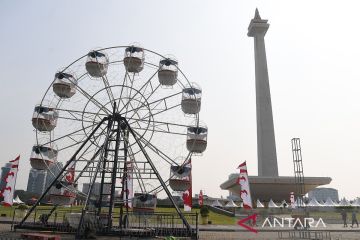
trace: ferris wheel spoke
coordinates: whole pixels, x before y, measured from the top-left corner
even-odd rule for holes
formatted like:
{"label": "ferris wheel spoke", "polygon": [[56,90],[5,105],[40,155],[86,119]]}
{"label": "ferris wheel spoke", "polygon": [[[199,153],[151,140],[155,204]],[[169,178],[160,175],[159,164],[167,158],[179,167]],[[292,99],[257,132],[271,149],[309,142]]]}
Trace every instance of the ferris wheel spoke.
{"label": "ferris wheel spoke", "polygon": [[[129,107],[129,103],[133,109],[132,103],[131,105],[131,102],[133,98],[131,96],[133,88],[134,78],[135,78],[135,74],[133,74],[133,78],[131,79],[129,78],[131,77],[127,75],[131,83],[130,89],[130,93],[128,95],[128,102],[126,104],[126,109],[125,113],[128,109]],[[125,118],[126,116],[128,114],[125,114]]]}
{"label": "ferris wheel spoke", "polygon": [[81,128],[75,131],[69,133],[57,138],[50,140],[50,141],[43,144],[40,146],[44,146],[46,145],[57,141],[68,137],[70,135],[72,135],[80,132],[91,127],[94,127],[99,124],[96,124],[98,123],[94,124],[93,124],[83,128]]}
{"label": "ferris wheel spoke", "polygon": [[[146,91],[147,86],[151,83],[151,82],[154,78],[154,77],[158,72],[160,70],[156,69],[158,70],[148,79],[148,81],[143,85],[142,86],[133,96],[130,97],[135,98],[140,92],[141,94],[141,89],[142,91],[144,87]],[[125,107],[126,109],[126,105],[124,105],[120,110],[119,112],[121,113],[124,109]],[[125,75],[125,78],[127,78],[127,75]],[[125,113],[126,115],[126,112]]]}
{"label": "ferris wheel spoke", "polygon": [[[109,82],[106,75],[102,76],[102,78],[107,94],[111,103],[113,103],[114,102],[115,104],[115,101],[114,96],[110,86],[109,83]],[[112,105],[114,104],[110,104]]]}
{"label": "ferris wheel spoke", "polygon": [[[150,98],[157,90],[161,85],[162,84],[158,84],[156,88],[154,89],[151,83],[151,81],[154,77],[159,71],[163,64],[159,67],[156,66],[152,64],[149,65],[157,67],[157,71],[153,74],[147,83],[140,88],[139,92],[141,92],[141,91],[145,85],[144,91],[142,92],[142,96],[144,96],[147,94],[145,94],[148,87],[149,86],[151,87],[151,91],[149,95],[147,96],[146,96],[145,101],[140,101],[139,102],[136,108],[140,108],[139,107],[141,103],[142,102],[147,102]],[[132,117],[135,115],[133,114],[131,117]],[[142,97],[139,99],[141,100]],[[147,62],[146,64],[148,64]],[[134,95],[133,97],[135,97]]]}
{"label": "ferris wheel spoke", "polygon": [[[74,140],[74,143],[66,147],[63,147],[63,149],[59,149],[59,151],[75,146],[85,141],[86,141],[87,137],[87,134],[83,135],[85,134],[71,134],[73,135],[69,135],[68,138],[72,140],[73,142]],[[94,134],[95,138],[91,141],[95,142],[98,137],[102,135],[105,130],[105,128],[103,128],[100,126],[99,128],[102,130],[101,133],[100,133],[97,135]],[[82,139],[81,140],[77,140],[72,137],[76,135],[80,136],[82,136]]]}
{"label": "ferris wheel spoke", "polygon": [[[57,111],[69,113],[71,115],[75,118],[76,118],[75,114],[76,115],[81,118],[82,117],[86,118],[91,121],[94,122],[93,118],[98,118],[100,122],[101,120],[100,116],[101,116],[105,117],[109,115],[101,113],[100,114],[100,109],[98,113],[91,112],[87,111],[83,111],[68,109],[56,108],[55,110]],[[88,116],[84,115],[86,114],[90,116]],[[89,117],[92,116],[94,117]]]}
{"label": "ferris wheel spoke", "polygon": [[86,113],[84,114],[95,115],[108,116],[108,114],[104,114],[86,111],[82,111],[69,109],[55,108],[56,111],[62,111],[72,113],[81,114]]}
{"label": "ferris wheel spoke", "polygon": [[[161,133],[172,134],[185,136],[187,135],[186,133],[182,133],[171,131],[169,130],[171,129],[166,130],[158,128],[159,129],[153,129],[150,131]],[[132,127],[132,129],[137,130],[147,131],[149,129],[145,128]],[[155,125],[154,127],[156,127]],[[129,124],[130,126],[130,123]]]}
{"label": "ferris wheel spoke", "polygon": [[[120,103],[122,98],[122,94],[124,89],[125,83],[127,80],[127,76],[128,72],[126,68],[125,67],[126,71],[123,79],[122,86],[119,97],[119,99],[116,111],[119,112],[121,111],[119,111]],[[127,87],[127,84],[126,85]]]}
{"label": "ferris wheel spoke", "polygon": [[[76,118],[76,116],[74,115],[76,115],[81,118],[83,119],[81,120],[89,121],[93,123],[98,122],[102,120],[100,116],[98,115],[89,115],[83,112],[82,114],[78,113],[74,113],[71,111],[67,112],[74,117]],[[95,119],[98,119],[98,121],[95,121]],[[106,116],[104,113],[103,116]],[[85,120],[86,119],[88,120]]]}
{"label": "ferris wheel spoke", "polygon": [[90,101],[96,106],[104,112],[108,114],[111,114],[111,111],[110,111],[103,105],[98,101],[90,96],[85,90],[80,87],[78,83],[79,82],[86,76],[88,76],[88,74],[87,72],[83,74],[76,80],[78,82],[75,82],[71,79],[68,79],[82,95]]}
{"label": "ferris wheel spoke", "polygon": [[138,110],[135,110],[133,114],[130,116],[133,117],[136,113],[137,115],[137,112],[142,108],[139,108],[140,104],[141,106],[145,106],[147,105],[143,103],[147,103],[148,100],[153,94],[160,86],[160,83],[155,89],[151,88],[153,89],[152,91],[149,95],[149,96],[146,97],[145,100],[141,101],[140,100],[136,108],[134,108]]}
{"label": "ferris wheel spoke", "polygon": [[[68,136],[68,138],[72,140],[74,143],[71,144],[67,146],[65,146],[60,149],[58,149],[59,152],[69,148],[73,147],[82,143],[86,141],[87,135],[81,134],[82,138],[81,140],[77,140],[72,137],[73,135]],[[94,142],[95,142],[97,137],[101,136],[101,135],[104,131],[106,129],[103,129],[100,127],[102,130],[102,132],[96,136],[95,140],[91,140]]]}
{"label": "ferris wheel spoke", "polygon": [[94,98],[90,96],[87,92],[83,90],[80,86],[76,85],[75,85],[79,92],[83,95],[91,102],[100,109],[104,112],[108,114],[111,114],[111,111],[108,109],[102,104]]}
{"label": "ferris wheel spoke", "polygon": [[[153,120],[149,120],[133,118],[129,118],[129,120],[145,122],[147,122],[151,121],[153,123],[159,124],[156,126],[165,125],[169,128],[169,126],[183,127],[187,128],[192,126],[177,123],[167,122]],[[129,122],[130,125],[134,122],[130,121]]]}
{"label": "ferris wheel spoke", "polygon": [[[155,107],[153,109],[159,105],[160,103],[164,102],[164,104],[166,104],[166,100],[177,96],[181,94],[182,94],[182,92],[178,92],[178,93],[173,94],[160,99],[158,99],[154,101],[149,103],[144,102],[138,107],[130,110],[127,112],[131,112],[140,111],[138,110],[143,109],[144,106],[149,107],[154,104],[155,104]],[[133,115],[129,117],[129,119],[133,118],[135,114],[133,114]]]}
{"label": "ferris wheel spoke", "polygon": [[[115,102],[113,94],[110,87],[106,74],[105,74],[101,76],[103,82],[108,96],[111,103]],[[99,67],[100,65],[100,61],[99,63],[98,58],[96,55],[96,61],[98,65]]]}
{"label": "ferris wheel spoke", "polygon": [[[175,108],[181,106],[181,102],[180,104],[177,104],[173,106],[169,107],[165,106],[167,107],[164,109],[162,109],[158,112],[151,114],[152,118],[154,116],[170,110]],[[144,119],[150,116],[147,114],[144,116]],[[152,111],[154,110],[156,109],[152,109]]]}
{"label": "ferris wheel spoke", "polygon": [[133,132],[140,138],[137,138],[152,150],[152,151],[164,160],[169,164],[171,165],[173,164],[178,165],[175,161],[162,151],[156,147],[150,142],[144,138],[136,131]]}
{"label": "ferris wheel spoke", "polygon": [[96,121],[96,122],[92,120],[79,119],[75,117],[71,118],[67,117],[59,116],[57,117],[60,119],[75,121],[84,122],[96,124],[100,122],[101,121]]}

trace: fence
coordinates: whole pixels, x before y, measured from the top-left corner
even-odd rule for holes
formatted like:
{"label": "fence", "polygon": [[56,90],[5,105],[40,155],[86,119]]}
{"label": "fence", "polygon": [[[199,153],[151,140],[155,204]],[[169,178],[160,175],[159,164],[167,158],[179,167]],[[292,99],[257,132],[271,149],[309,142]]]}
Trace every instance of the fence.
{"label": "fence", "polygon": [[[80,231],[84,234],[103,235],[136,236],[148,237],[161,236],[189,237],[194,239],[198,238],[198,213],[184,213],[185,218],[191,226],[190,232],[186,227],[182,220],[177,213],[167,212],[157,212],[153,213],[143,212],[129,212],[123,215],[121,222],[119,212],[113,212],[111,228],[108,228],[108,216],[105,214],[96,214],[96,212],[87,211],[84,215],[83,222],[80,227]],[[32,212],[24,223],[20,225],[20,222],[26,213],[15,208],[13,216],[12,229],[23,229],[44,230],[56,232],[61,232],[76,233],[79,227],[81,215],[81,209],[62,209],[56,210],[50,215],[51,208],[36,209]]]}

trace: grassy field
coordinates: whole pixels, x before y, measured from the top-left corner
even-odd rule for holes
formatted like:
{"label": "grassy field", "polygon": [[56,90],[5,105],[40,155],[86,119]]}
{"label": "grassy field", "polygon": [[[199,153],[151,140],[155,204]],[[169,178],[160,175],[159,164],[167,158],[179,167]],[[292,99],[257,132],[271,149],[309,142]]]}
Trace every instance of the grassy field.
{"label": "grassy field", "polygon": [[[230,217],[226,216],[210,211],[210,214],[208,220],[212,222],[212,224],[217,225],[234,225],[238,219],[235,217]],[[324,219],[341,219],[341,215],[340,215],[339,211],[314,211],[310,213],[310,217],[316,217],[314,218],[320,217]],[[80,212],[82,207],[83,206],[74,206],[72,207],[59,207],[57,210],[57,217],[62,218],[65,212]],[[14,211],[14,207],[6,207],[0,206],[0,216],[1,214],[0,220],[5,217],[12,218]],[[175,213],[175,209],[171,208],[158,207],[156,210],[157,213]],[[43,213],[48,212],[51,206],[38,206],[38,212],[37,217],[41,212]],[[201,222],[201,218],[199,212],[201,211],[197,208],[193,208],[191,213],[199,213],[199,222]],[[114,208],[115,213],[119,213],[120,209],[118,208]],[[348,219],[351,219],[351,211],[348,211]],[[360,214],[358,210],[357,217],[360,220]],[[273,213],[276,215],[281,215],[281,213],[279,214]]]}
{"label": "grassy field", "polygon": [[[211,211],[210,212],[208,220],[212,222],[212,224],[221,225],[231,225],[235,224],[237,218],[225,216]],[[5,207],[1,206],[0,209],[0,215],[6,215],[6,217],[8,217],[12,218],[14,211],[15,207]],[[81,210],[81,206],[72,206],[74,207],[69,207],[67,208],[63,207],[59,207],[58,210],[59,212],[66,211],[80,212]],[[175,209],[171,208],[167,208],[160,207],[156,208],[156,213],[175,213]],[[52,207],[48,206],[39,206],[38,209],[39,212],[47,211]],[[193,208],[191,212],[192,213],[200,213],[199,212],[200,210],[199,209],[195,209]],[[115,207],[114,211],[115,213],[119,213],[120,209]],[[58,217],[62,217],[62,215],[58,213]],[[199,222],[201,222],[201,218],[199,214]]]}

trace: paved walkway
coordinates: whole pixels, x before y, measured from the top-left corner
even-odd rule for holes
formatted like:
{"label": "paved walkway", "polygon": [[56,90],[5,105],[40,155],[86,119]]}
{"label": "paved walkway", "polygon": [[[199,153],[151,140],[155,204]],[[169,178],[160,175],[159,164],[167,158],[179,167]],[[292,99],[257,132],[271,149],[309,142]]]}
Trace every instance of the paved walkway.
{"label": "paved walkway", "polygon": [[[325,228],[323,225],[319,224],[318,227],[310,228],[311,231],[321,231],[342,232],[360,232],[360,228],[357,227],[351,228],[351,224],[348,225],[349,227],[344,228],[342,224],[326,224]],[[236,225],[200,225],[199,227],[200,231],[214,231],[227,232],[225,231],[232,232],[238,232],[236,231],[242,232],[249,231],[244,228],[240,226]],[[272,227],[266,226],[262,227],[261,225],[255,226],[253,228],[260,232],[271,232],[276,231],[274,232],[283,231],[292,231],[294,227],[290,227],[286,224],[284,224],[284,227],[280,227],[277,225],[276,227]],[[360,240],[360,236],[359,239]]]}
{"label": "paved walkway", "polygon": [[[252,240],[252,239],[263,240],[276,240],[280,239],[278,231],[281,231],[283,237],[287,237],[292,230],[293,229],[266,228],[262,229],[258,228],[259,232],[255,233],[249,232],[239,226],[208,225],[204,226],[200,226],[200,230],[199,234],[201,239],[208,240],[243,240],[247,239]],[[333,240],[351,240],[360,239],[360,228],[344,228],[339,224],[329,224],[326,229],[317,229],[318,232],[325,231],[330,232],[331,238]],[[15,233],[10,231],[11,224],[0,224],[0,240],[11,240],[20,239],[21,230]],[[67,240],[74,239],[73,235],[62,234],[62,240]],[[106,240],[119,239],[119,237],[98,237],[97,240]],[[131,240],[135,240],[137,238],[131,238]],[[315,232],[315,229],[310,230]],[[126,238],[120,238],[125,240]],[[162,239],[161,237],[156,239]]]}

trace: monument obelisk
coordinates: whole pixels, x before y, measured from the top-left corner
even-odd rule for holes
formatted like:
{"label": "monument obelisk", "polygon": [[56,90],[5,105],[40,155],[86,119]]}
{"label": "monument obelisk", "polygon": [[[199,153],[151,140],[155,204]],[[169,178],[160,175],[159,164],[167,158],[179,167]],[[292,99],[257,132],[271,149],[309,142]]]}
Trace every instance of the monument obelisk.
{"label": "monument obelisk", "polygon": [[273,118],[268,72],[264,37],[269,27],[268,20],[261,19],[258,9],[256,9],[254,18],[252,19],[248,28],[248,36],[254,38],[255,62],[256,99],[257,127],[257,142],[258,164],[258,176],[271,176],[275,177],[278,176],[278,170],[276,149]]}
{"label": "monument obelisk", "polygon": [[[278,169],[272,109],[270,90],[266,56],[264,37],[269,27],[268,21],[261,18],[256,8],[255,16],[251,21],[249,26],[247,35],[254,38],[255,62],[256,101],[257,123],[258,171],[258,176],[250,175],[249,180],[252,197],[254,199],[259,199],[262,201],[269,201],[270,199],[279,202],[289,198],[290,192],[295,192],[297,188],[294,176],[279,176]],[[221,189],[227,190],[236,196],[240,196],[241,187],[239,184],[239,174],[230,174],[228,179],[220,185]],[[332,179],[328,177],[304,177],[304,182],[305,192],[308,192],[321,185],[329,184]]]}

